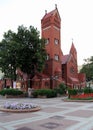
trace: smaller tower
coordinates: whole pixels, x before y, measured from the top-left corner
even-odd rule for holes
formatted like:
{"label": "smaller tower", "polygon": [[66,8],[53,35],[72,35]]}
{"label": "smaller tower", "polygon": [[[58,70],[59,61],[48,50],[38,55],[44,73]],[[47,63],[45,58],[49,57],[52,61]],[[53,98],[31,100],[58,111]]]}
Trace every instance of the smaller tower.
{"label": "smaller tower", "polygon": [[77,52],[75,47],[73,41],[72,42],[71,48],[69,53],[71,58],[71,62],[70,65],[73,69],[73,73],[71,74],[73,74],[72,77],[78,78],[78,73],[77,60]]}

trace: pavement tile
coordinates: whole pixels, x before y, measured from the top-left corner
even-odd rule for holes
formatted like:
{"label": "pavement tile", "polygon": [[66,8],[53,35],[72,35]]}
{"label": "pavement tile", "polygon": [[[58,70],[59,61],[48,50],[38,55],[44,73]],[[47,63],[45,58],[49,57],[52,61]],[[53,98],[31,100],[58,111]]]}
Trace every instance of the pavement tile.
{"label": "pavement tile", "polygon": [[73,116],[86,118],[91,117],[93,116],[93,111],[91,110],[76,110],[78,111],[70,112],[64,115],[66,115]]}
{"label": "pavement tile", "polygon": [[32,123],[24,124],[21,126],[22,125],[16,126],[16,128],[19,127],[26,126],[24,127],[29,126],[29,128],[36,130],[52,130],[50,129],[57,130],[66,130],[66,128],[70,128],[69,127],[78,123],[78,121],[76,121],[65,119],[63,118],[59,120],[60,119],[51,118],[47,118],[49,119],[46,119],[38,121]]}
{"label": "pavement tile", "polygon": [[17,129],[15,130],[33,130],[33,129],[26,127],[22,127]]}
{"label": "pavement tile", "polygon": [[8,113],[4,112],[6,113],[2,112],[4,113],[0,113],[0,122],[5,123],[5,122],[9,122],[19,120],[28,118],[29,120],[29,118],[39,116],[37,114],[29,113]]}
{"label": "pavement tile", "polygon": [[67,109],[63,108],[60,108],[52,107],[47,107],[41,110],[44,112],[51,113],[53,113],[59,111],[63,111]]}
{"label": "pavement tile", "polygon": [[74,104],[68,103],[69,104],[60,105],[63,107],[72,107],[72,108],[76,107],[80,107],[82,105],[78,104]]}
{"label": "pavement tile", "polygon": [[66,117],[63,116],[56,115],[49,118],[54,119],[61,120]]}

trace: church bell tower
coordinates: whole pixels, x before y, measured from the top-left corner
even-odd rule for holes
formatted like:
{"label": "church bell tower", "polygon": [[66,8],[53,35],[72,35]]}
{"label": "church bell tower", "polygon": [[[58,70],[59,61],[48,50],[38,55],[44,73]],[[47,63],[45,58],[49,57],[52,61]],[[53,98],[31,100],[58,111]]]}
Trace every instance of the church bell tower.
{"label": "church bell tower", "polygon": [[49,76],[51,81],[50,88],[52,88],[56,87],[56,86],[58,82],[62,82],[62,78],[61,80],[62,74],[62,58],[61,43],[61,20],[57,7],[57,5],[55,5],[55,9],[52,11],[48,13],[45,10],[45,14],[41,21],[42,39],[43,37],[45,40],[45,47],[47,54],[46,62],[44,72],[46,74]]}

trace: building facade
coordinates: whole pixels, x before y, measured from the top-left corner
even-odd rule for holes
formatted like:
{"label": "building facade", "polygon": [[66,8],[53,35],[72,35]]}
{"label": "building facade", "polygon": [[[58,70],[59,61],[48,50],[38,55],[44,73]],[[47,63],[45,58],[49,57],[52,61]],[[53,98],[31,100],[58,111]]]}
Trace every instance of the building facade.
{"label": "building facade", "polygon": [[[57,7],[56,5],[55,9],[48,13],[45,10],[45,14],[41,20],[41,35],[45,40],[45,47],[47,54],[47,56],[44,69],[42,73],[36,73],[34,77],[32,79],[31,83],[31,87],[35,89],[48,88],[52,89],[56,87],[61,83],[65,83],[68,86],[72,88],[78,87],[85,87],[85,80],[86,82],[85,74],[82,74],[78,73],[77,56],[77,52],[75,47],[73,43],[72,42],[71,48],[69,54],[65,55],[63,55],[63,53],[61,49],[61,20],[60,15],[58,11]],[[26,74],[23,73],[19,71],[19,73],[21,76],[23,80],[21,82],[21,86],[19,86],[25,89],[23,90],[27,90],[29,86],[27,85],[29,80],[29,79],[25,78],[27,77]]]}
{"label": "building facade", "polygon": [[[35,76],[34,79],[33,84],[33,88],[50,88],[52,89],[56,87],[61,83],[65,83],[68,86],[72,88],[78,88],[85,87],[86,83],[86,78],[85,74],[82,74],[78,73],[77,55],[77,53],[76,49],[74,45],[74,43],[72,43],[69,54],[65,55],[63,55],[63,53],[61,49],[61,19],[56,5],[55,9],[48,13],[45,10],[45,14],[44,16],[41,20],[41,32],[42,38],[46,39],[45,46],[46,51],[47,53],[47,57],[45,65],[45,67],[42,74],[41,75],[41,81],[39,78],[40,76]],[[38,78],[39,82],[38,85],[40,84],[40,86],[39,87],[34,86],[35,83]]]}
{"label": "building facade", "polygon": [[72,88],[80,88],[85,87],[86,83],[86,78],[85,74],[79,73],[78,72],[77,57],[77,52],[75,47],[73,43],[72,42],[71,48],[69,54],[65,55],[63,55],[62,60],[62,77],[66,85]]}

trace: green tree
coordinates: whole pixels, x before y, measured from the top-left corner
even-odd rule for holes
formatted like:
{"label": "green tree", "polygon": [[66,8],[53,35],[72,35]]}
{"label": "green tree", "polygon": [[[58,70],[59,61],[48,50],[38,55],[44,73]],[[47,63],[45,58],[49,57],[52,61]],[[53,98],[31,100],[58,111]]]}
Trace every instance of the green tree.
{"label": "green tree", "polygon": [[93,56],[89,57],[91,58],[84,59],[85,63],[83,65],[82,69],[80,71],[81,73],[85,73],[86,75],[87,82],[88,81],[93,80]]}
{"label": "green tree", "polygon": [[45,44],[45,40],[40,38],[39,31],[32,26],[31,26],[28,28],[22,25],[20,26],[19,26],[16,33],[10,30],[4,34],[4,38],[0,43],[0,67],[2,71],[6,76],[7,77],[11,76],[15,81],[16,77],[16,69],[19,68],[31,78],[35,75],[36,72],[41,72],[43,69],[46,58]]}
{"label": "green tree", "polygon": [[7,77],[11,78],[15,80],[16,78],[16,73],[17,59],[17,54],[16,56],[17,52],[18,46],[17,48],[18,45],[14,39],[16,35],[15,33],[10,30],[6,33],[4,33],[4,38],[0,43],[0,67],[2,72],[4,72],[5,76],[6,77]]}

